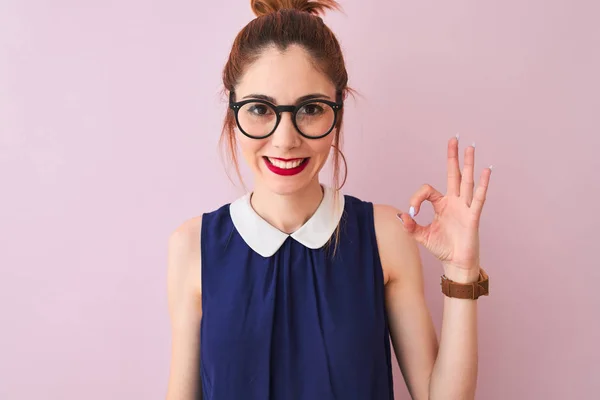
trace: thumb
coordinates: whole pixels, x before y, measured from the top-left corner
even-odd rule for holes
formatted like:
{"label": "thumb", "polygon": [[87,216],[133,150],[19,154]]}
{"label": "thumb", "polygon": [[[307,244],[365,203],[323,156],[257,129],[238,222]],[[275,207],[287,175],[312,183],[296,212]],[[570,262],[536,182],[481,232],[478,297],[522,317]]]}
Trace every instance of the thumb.
{"label": "thumb", "polygon": [[402,224],[405,231],[419,243],[423,245],[425,244],[425,240],[427,236],[427,232],[428,228],[420,225],[407,213],[400,212],[396,215]]}

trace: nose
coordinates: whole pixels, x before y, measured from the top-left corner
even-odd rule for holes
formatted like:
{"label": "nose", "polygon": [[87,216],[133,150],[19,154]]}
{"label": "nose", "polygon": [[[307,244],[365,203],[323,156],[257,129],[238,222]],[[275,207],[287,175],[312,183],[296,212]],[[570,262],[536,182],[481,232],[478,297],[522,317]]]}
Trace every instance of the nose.
{"label": "nose", "polygon": [[272,145],[277,148],[284,150],[288,150],[300,146],[301,142],[300,136],[293,124],[292,118],[292,114],[288,112],[283,112],[281,115],[281,120],[275,131],[272,136]]}

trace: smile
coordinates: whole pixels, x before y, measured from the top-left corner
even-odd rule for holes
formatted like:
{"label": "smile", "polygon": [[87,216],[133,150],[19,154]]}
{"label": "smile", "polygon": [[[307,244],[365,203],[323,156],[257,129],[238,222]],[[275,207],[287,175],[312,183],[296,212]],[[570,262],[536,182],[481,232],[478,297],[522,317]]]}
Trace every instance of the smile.
{"label": "smile", "polygon": [[308,164],[309,158],[283,159],[279,158],[263,157],[266,165],[270,171],[283,176],[288,176],[295,175],[303,171]]}

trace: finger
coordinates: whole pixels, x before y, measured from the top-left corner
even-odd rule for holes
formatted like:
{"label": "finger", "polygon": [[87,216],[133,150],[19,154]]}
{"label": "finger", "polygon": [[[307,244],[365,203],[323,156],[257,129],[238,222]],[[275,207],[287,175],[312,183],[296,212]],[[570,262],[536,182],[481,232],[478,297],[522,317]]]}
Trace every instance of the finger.
{"label": "finger", "polygon": [[479,184],[474,194],[473,200],[470,208],[476,212],[478,216],[481,214],[486,198],[490,179],[492,171],[492,165],[488,168],[484,169],[480,178]]}
{"label": "finger", "polygon": [[404,226],[405,231],[409,233],[417,242],[421,244],[425,244],[426,240],[429,230],[430,225],[424,226],[419,225],[409,214],[400,212],[397,216]]}
{"label": "finger", "polygon": [[447,183],[447,195],[457,196],[459,195],[461,176],[458,153],[458,135],[454,138],[450,139],[448,143],[447,156],[448,156],[447,161],[448,178]]}
{"label": "finger", "polygon": [[461,182],[460,187],[460,197],[464,199],[465,203],[470,206],[473,197],[474,183],[474,171],[475,149],[475,142],[472,146],[468,146],[465,150],[464,162]]}
{"label": "finger", "polygon": [[412,196],[409,203],[411,207],[410,208],[409,213],[413,218],[419,213],[422,203],[427,200],[431,202],[435,211],[438,212],[438,205],[439,201],[443,198],[442,194],[430,185],[425,184]]}

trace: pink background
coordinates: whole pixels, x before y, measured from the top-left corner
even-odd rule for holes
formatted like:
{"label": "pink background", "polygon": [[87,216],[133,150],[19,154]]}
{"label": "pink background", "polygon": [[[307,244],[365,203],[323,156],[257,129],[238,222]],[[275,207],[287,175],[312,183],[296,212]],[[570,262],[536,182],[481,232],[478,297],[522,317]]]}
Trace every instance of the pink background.
{"label": "pink background", "polygon": [[[220,74],[235,33],[252,18],[247,1],[2,0],[0,8],[0,399],[161,399],[165,396],[170,354],[170,335],[166,304],[166,247],[168,234],[185,219],[213,209],[242,193],[226,179],[216,148],[225,105],[220,93]],[[345,192],[376,202],[391,203],[406,211],[408,198],[423,182],[445,189],[445,141],[459,131],[463,145],[477,141],[477,168],[495,165],[481,232],[484,264],[491,277],[492,296],[480,301],[480,374],[477,399],[589,399],[600,391],[598,375],[600,326],[598,240],[599,157],[600,63],[600,6],[595,1],[370,1],[342,1],[346,14],[329,13],[326,19],[343,44],[353,87],[362,95],[348,102],[345,151],[351,168]],[[441,322],[440,265],[424,253],[427,296],[438,330]],[[400,375],[395,369],[397,399],[409,398]],[[429,209],[417,219],[424,223],[431,214]]]}

